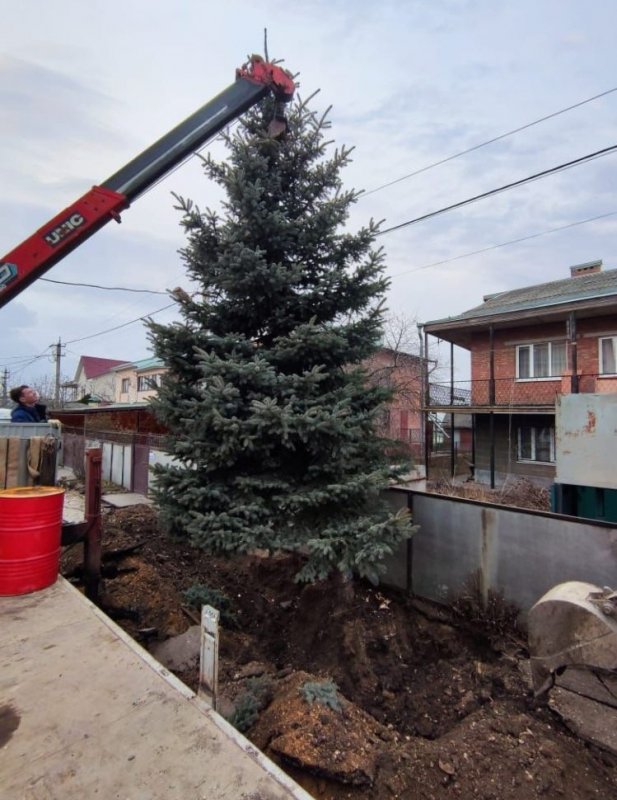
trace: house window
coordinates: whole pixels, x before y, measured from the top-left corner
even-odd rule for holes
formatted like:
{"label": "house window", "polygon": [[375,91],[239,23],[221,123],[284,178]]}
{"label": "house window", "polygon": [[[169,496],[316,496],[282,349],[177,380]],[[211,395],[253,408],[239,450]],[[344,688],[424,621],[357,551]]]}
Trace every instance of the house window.
{"label": "house window", "polygon": [[555,461],[554,444],[554,428],[549,426],[545,427],[537,427],[523,426],[518,429],[518,452],[517,457],[519,461],[530,461],[546,463],[551,463]]}
{"label": "house window", "polygon": [[140,392],[145,391],[149,391],[158,388],[161,384],[161,374],[155,374],[157,375],[138,376],[137,383],[137,390]]}
{"label": "house window", "polygon": [[121,382],[121,393],[125,394],[129,392],[130,382],[130,378],[123,378]]}
{"label": "house window", "polygon": [[601,375],[613,374],[617,374],[617,336],[599,338],[599,345],[600,364],[599,369]]}
{"label": "house window", "polygon": [[533,379],[558,377],[566,372],[566,342],[548,342],[517,346],[517,379]]}

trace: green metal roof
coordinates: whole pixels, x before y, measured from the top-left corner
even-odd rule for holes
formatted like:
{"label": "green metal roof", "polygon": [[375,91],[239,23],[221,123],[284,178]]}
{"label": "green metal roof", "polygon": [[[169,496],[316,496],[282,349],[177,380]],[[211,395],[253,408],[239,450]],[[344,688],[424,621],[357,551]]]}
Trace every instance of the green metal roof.
{"label": "green metal roof", "polygon": [[540,309],[598,298],[617,296],[617,269],[585,274],[569,278],[498,293],[486,296],[482,304],[458,315],[432,321],[425,323],[425,327],[446,323],[471,320],[479,318],[536,309]]}
{"label": "green metal roof", "polygon": [[163,367],[164,363],[160,358],[154,357],[149,358],[138,361],[133,362],[132,365],[135,369],[137,371],[154,368]]}

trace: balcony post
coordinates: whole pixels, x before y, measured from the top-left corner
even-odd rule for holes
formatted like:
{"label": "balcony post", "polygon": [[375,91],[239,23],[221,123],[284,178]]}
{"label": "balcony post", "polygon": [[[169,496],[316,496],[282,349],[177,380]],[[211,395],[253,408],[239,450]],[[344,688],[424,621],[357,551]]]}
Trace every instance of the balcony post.
{"label": "balcony post", "polygon": [[421,457],[424,458],[424,452],[426,445],[425,440],[426,436],[425,432],[426,428],[426,416],[428,412],[426,409],[426,393],[425,388],[427,381],[427,368],[422,325],[418,322],[417,330],[419,341],[420,369],[420,389],[419,398],[420,420],[420,427]]}
{"label": "balcony post", "polygon": [[[451,434],[450,449],[450,471],[452,480],[455,476],[455,434],[454,429],[455,421],[455,417],[454,413],[450,413],[450,430]],[[452,342],[450,344],[450,405],[452,409],[454,405],[454,346]]]}
{"label": "balcony post", "polygon": [[494,329],[492,324],[489,327],[489,406],[495,406],[495,382],[494,359]]}
{"label": "balcony post", "polygon": [[[430,383],[429,362],[428,333],[424,328],[424,388],[424,403],[426,410],[430,405]],[[429,439],[431,431],[431,427],[428,423],[428,410],[425,411],[424,438],[423,442],[424,454],[425,480],[429,480]]]}
{"label": "balcony post", "polygon": [[567,332],[570,348],[570,364],[571,368],[570,385],[570,389],[571,393],[575,394],[579,393],[579,377],[577,371],[577,362],[576,317],[575,312],[571,312],[567,321]]}
{"label": "balcony post", "polygon": [[495,404],[496,395],[495,390],[494,341],[494,328],[492,324],[489,327],[489,405],[491,408],[489,415],[490,463],[490,488],[495,489],[495,432],[493,408]]}

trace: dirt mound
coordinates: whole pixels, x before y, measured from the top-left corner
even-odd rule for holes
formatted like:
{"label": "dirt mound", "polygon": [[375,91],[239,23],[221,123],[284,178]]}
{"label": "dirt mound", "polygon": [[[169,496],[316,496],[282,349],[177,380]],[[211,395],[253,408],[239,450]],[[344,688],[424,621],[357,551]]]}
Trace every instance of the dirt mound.
{"label": "dirt mound", "polygon": [[[251,731],[251,739],[261,750],[266,751],[286,763],[322,777],[357,786],[368,786],[374,783],[383,746],[383,728],[370,716],[338,694],[334,684],[319,679],[304,672],[295,672],[280,682],[274,698]],[[318,696],[318,687],[334,687],[330,693],[324,691],[322,700]],[[313,698],[307,689],[313,688]]]}
{"label": "dirt mound", "polygon": [[[199,617],[186,604],[184,592],[195,584],[223,594],[229,607],[229,620],[221,632],[219,676],[222,712],[317,798],[369,800],[454,797],[517,800],[566,797],[572,800],[617,797],[617,771],[608,759],[567,732],[548,708],[535,708],[523,675],[527,661],[524,645],[515,631],[496,640],[477,618],[472,623],[455,612],[359,582],[344,582],[339,576],[310,587],[293,582],[301,562],[288,555],[253,554],[228,560],[205,556],[184,543],[170,540],[159,530],[155,511],[144,506],[111,513],[104,520],[104,549],[109,553],[138,545],[137,550],[116,559],[117,577],[104,580],[102,597],[130,633],[144,640],[144,630],[162,640],[187,628]],[[308,682],[319,684],[336,682],[342,711],[303,699],[299,689]],[[192,668],[179,677],[195,689],[197,670]],[[119,608],[132,612],[123,619]]]}

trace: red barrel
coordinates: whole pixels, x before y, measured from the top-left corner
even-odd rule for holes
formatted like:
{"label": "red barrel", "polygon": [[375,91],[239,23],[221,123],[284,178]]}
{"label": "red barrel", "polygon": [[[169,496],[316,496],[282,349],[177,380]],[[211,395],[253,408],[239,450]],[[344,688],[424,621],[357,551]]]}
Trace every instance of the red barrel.
{"label": "red barrel", "polygon": [[54,583],[58,575],[59,564],[64,490],[56,487],[18,487],[0,491],[0,596],[18,595],[40,590]]}

